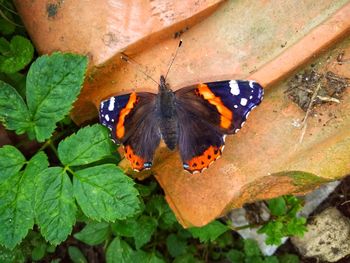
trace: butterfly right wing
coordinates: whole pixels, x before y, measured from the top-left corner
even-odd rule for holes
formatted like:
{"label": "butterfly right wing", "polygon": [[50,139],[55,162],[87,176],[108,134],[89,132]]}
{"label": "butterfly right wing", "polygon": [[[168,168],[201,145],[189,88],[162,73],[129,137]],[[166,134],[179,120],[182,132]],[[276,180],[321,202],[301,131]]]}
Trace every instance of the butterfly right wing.
{"label": "butterfly right wing", "polygon": [[160,142],[160,132],[155,109],[156,95],[152,93],[141,93],[131,92],[133,93],[112,97],[101,102],[99,114],[101,124],[107,127],[111,131],[111,135],[113,142],[124,144],[125,156],[131,163],[132,168],[137,171],[151,168],[154,153]]}

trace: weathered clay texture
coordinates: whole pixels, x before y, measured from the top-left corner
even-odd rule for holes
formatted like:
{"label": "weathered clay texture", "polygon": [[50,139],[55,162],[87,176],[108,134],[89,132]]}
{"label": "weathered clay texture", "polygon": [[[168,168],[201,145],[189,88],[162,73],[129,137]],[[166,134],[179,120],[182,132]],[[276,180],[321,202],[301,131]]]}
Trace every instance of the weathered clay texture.
{"label": "weathered clay texture", "polygon": [[90,65],[100,65],[126,48],[136,51],[140,50],[140,42],[143,50],[147,43],[152,44],[170,36],[175,32],[193,25],[214,11],[222,0],[177,1],[165,0],[101,0],[97,1],[89,0],[85,1],[43,0],[14,0],[15,4],[30,35],[39,53],[49,53],[56,51],[76,52],[90,56]]}
{"label": "weathered clay texture", "polygon": [[[192,83],[236,78],[241,79],[253,78],[268,88],[263,104],[252,112],[245,127],[236,136],[229,136],[226,140],[226,146],[223,156],[201,175],[190,175],[182,170],[182,163],[177,152],[171,152],[161,146],[156,153],[153,172],[164,190],[168,201],[180,222],[185,226],[200,226],[205,224],[234,207],[238,207],[247,202],[274,197],[283,194],[304,192],[328,180],[341,177],[350,172],[350,101],[349,90],[345,93],[340,103],[324,105],[319,111],[323,114],[318,117],[309,117],[304,138],[300,141],[302,131],[298,126],[306,114],[286,97],[285,91],[287,87],[284,83],[271,88],[273,84],[322,51],[326,51],[330,45],[347,36],[350,30],[350,4],[343,0],[324,0],[320,1],[304,0],[275,1],[269,0],[249,2],[243,1],[226,1],[215,13],[183,34],[183,45],[179,52],[168,79],[174,90]],[[92,71],[72,114],[75,121],[81,123],[96,119],[98,106],[101,99],[123,92],[146,90],[157,92],[157,85],[138,72],[136,68],[120,61],[119,55],[110,58],[109,63]],[[143,66],[143,70],[156,79],[165,72],[172,54],[178,43],[178,39],[169,39],[147,47],[140,53],[134,54],[132,49],[125,51]],[[325,59],[321,62],[336,73],[349,77],[350,63],[339,65],[334,61],[338,51],[326,55],[334,58],[329,64]],[[345,42],[342,47],[350,55],[349,43]],[[338,118],[328,117],[330,113]],[[74,30],[71,38],[76,38]],[[80,46],[81,54],[85,50]]]}

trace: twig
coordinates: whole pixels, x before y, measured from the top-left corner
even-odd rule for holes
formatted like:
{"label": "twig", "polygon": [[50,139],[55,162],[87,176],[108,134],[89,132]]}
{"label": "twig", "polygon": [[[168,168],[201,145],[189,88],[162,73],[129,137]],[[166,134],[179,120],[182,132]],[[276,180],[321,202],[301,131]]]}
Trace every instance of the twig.
{"label": "twig", "polygon": [[[316,98],[320,99],[321,101],[332,102],[339,103],[341,102],[337,99],[333,97],[327,96],[323,96],[317,95]],[[297,86],[296,88],[304,91],[309,93],[313,93],[315,92],[310,89],[305,88]]]}
{"label": "twig", "polygon": [[307,122],[306,122],[309,115],[311,111],[313,104],[314,101],[321,87],[321,84],[319,83],[316,88],[310,100],[309,106],[308,107],[304,118],[301,127],[302,125],[302,132],[300,137],[299,144],[302,143],[303,139],[305,135],[307,126]]}

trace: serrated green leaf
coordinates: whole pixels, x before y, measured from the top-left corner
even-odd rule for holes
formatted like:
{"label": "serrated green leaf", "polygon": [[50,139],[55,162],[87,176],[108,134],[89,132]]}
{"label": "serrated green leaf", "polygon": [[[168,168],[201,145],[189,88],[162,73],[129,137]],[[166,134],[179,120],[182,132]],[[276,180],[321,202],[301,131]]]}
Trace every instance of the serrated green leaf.
{"label": "serrated green leaf", "polygon": [[150,199],[146,204],[146,212],[151,215],[155,217],[160,217],[169,210],[168,204],[166,202],[164,196],[158,195],[153,195]]}
{"label": "serrated green leaf", "polygon": [[0,185],[6,180],[10,177],[16,174],[22,167],[25,163],[26,161],[22,153],[16,148],[10,145],[7,145],[0,148]]}
{"label": "serrated green leaf", "polygon": [[47,161],[46,156],[43,152],[39,152],[30,160],[24,172],[17,172],[17,174],[7,178],[1,185],[2,191],[0,191],[0,243],[9,248],[12,249],[25,237],[29,229],[33,228],[34,220],[34,215],[33,204],[35,200],[35,186],[34,182],[35,178],[39,172],[47,167]]}
{"label": "serrated green leaf", "polygon": [[166,243],[168,251],[172,257],[177,257],[186,253],[187,245],[187,244],[186,240],[184,240],[177,235],[175,234],[171,234],[167,237],[166,242]]}
{"label": "serrated green leaf", "polygon": [[109,137],[109,130],[101,125],[97,124],[96,125],[90,126],[80,129],[77,133],[72,135],[59,143],[58,150],[59,158],[64,165],[69,166],[83,165],[88,164],[92,162],[100,160],[105,157],[112,154],[113,148],[111,141]]}
{"label": "serrated green leaf", "polygon": [[53,244],[58,244],[66,239],[69,234],[71,233],[75,220],[76,207],[73,196],[73,189],[72,184],[66,172],[60,167],[51,167],[41,172],[36,181],[36,188],[37,186],[35,208],[37,223],[40,228],[41,233],[47,241]]}
{"label": "serrated green leaf", "polygon": [[108,222],[133,216],[139,211],[140,203],[139,205],[138,192],[134,186],[134,182],[128,177],[117,167],[111,164],[105,164],[81,170],[75,173],[73,180],[74,193],[78,203],[85,215],[94,220],[103,220]]}
{"label": "serrated green leaf", "polygon": [[244,251],[245,255],[249,257],[252,256],[260,256],[261,254],[260,248],[259,247],[256,241],[251,239],[244,239]]}
{"label": "serrated green leaf", "polygon": [[283,230],[284,226],[282,222],[278,221],[270,221],[258,230],[258,233],[265,233],[267,236],[265,242],[268,245],[279,245],[281,244],[281,240],[283,237]]}
{"label": "serrated green leaf", "polygon": [[226,254],[226,258],[230,260],[231,263],[239,263],[244,262],[244,257],[245,257],[244,253],[236,249],[233,249],[229,250]]}
{"label": "serrated green leaf", "polygon": [[26,65],[30,63],[33,57],[34,52],[34,48],[30,41],[26,38],[21,36],[14,36],[11,40],[9,45],[10,49],[9,52],[3,53],[0,57],[0,71],[6,73],[13,73],[23,69]]}
{"label": "serrated green leaf", "polygon": [[41,142],[50,137],[56,126],[57,122],[64,118],[69,112],[80,91],[84,78],[85,71],[87,66],[87,58],[84,56],[70,54],[55,53],[49,56],[45,55],[38,58],[31,66],[27,76],[27,84],[26,95],[28,107],[35,124],[34,129],[29,135],[35,136],[37,140]]}
{"label": "serrated green leaf", "polygon": [[217,238],[222,234],[229,230],[229,228],[225,225],[220,222],[215,220],[203,227],[195,227],[189,228],[189,230],[193,236],[193,237],[198,238],[199,238],[200,242],[208,242],[213,241]]}
{"label": "serrated green leaf", "polygon": [[[18,72],[10,74],[7,74],[0,72],[0,80],[8,84],[14,88],[23,99],[25,98],[26,80],[26,75]],[[29,110],[28,113],[29,115]]]}
{"label": "serrated green leaf", "polygon": [[0,80],[0,120],[3,124],[8,130],[15,130],[17,134],[21,134],[25,132],[31,124],[30,123],[30,115],[26,105],[22,98],[14,88],[6,83]]}
{"label": "serrated green leaf", "polygon": [[86,263],[88,262],[84,255],[79,248],[78,248],[74,246],[69,246],[68,248],[68,252],[69,256],[73,263]]}
{"label": "serrated green leaf", "polygon": [[110,231],[109,224],[105,222],[91,222],[86,225],[79,233],[74,234],[74,237],[79,240],[91,246],[100,244],[108,238]]}
{"label": "serrated green leaf", "polygon": [[276,216],[280,216],[285,214],[287,210],[285,199],[283,197],[279,197],[267,201],[269,210],[270,210],[271,214]]}
{"label": "serrated green leaf", "polygon": [[14,248],[13,250],[7,249],[1,246],[0,247],[0,262],[3,263],[14,263],[12,262],[21,263],[27,262],[24,254],[19,248]]}
{"label": "serrated green leaf", "polygon": [[129,237],[133,237],[136,232],[137,234],[137,232],[139,225],[136,218],[129,218],[126,220],[116,220],[111,226],[113,234],[117,236]]}
{"label": "serrated green leaf", "polygon": [[159,227],[164,230],[174,227],[174,225],[178,224],[177,220],[174,213],[173,212],[170,208],[168,204],[165,201],[165,206],[163,212],[160,217],[158,221],[159,221]]}
{"label": "serrated green leaf", "polygon": [[138,230],[134,235],[134,237],[136,249],[140,248],[150,240],[157,227],[157,222],[154,218],[147,216],[143,215],[137,220],[138,226],[139,224]]}
{"label": "serrated green leaf", "polygon": [[305,227],[306,222],[306,218],[302,217],[298,218],[292,218],[288,223],[287,221],[285,235],[292,236],[297,236],[302,237],[307,230],[306,225]]}
{"label": "serrated green leaf", "polygon": [[106,257],[106,262],[109,263],[129,263],[134,261],[131,261],[133,251],[129,245],[124,241],[116,237],[107,248]]}

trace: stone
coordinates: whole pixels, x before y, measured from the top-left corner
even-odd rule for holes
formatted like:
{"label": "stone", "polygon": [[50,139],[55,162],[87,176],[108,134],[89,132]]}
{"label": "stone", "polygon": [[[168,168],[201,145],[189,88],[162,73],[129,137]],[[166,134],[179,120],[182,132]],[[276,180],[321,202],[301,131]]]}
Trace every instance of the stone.
{"label": "stone", "polygon": [[325,210],[321,213],[315,216],[307,226],[308,232],[305,233],[304,237],[293,237],[291,240],[294,245],[304,257],[313,257],[328,262],[335,262],[350,254],[350,220],[341,214],[337,209],[332,207]]}

